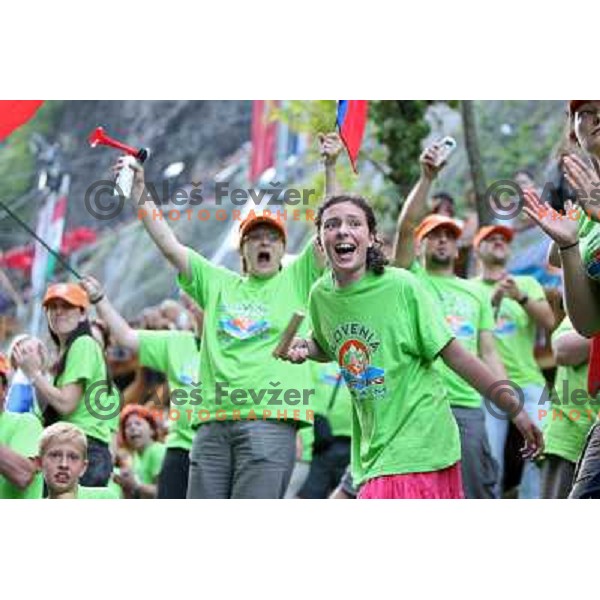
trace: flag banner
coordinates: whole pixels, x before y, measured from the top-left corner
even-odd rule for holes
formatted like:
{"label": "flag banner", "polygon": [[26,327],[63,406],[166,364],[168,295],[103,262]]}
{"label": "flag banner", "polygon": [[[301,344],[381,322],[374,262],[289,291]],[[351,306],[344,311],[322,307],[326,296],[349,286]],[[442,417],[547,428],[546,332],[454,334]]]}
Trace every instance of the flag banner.
{"label": "flag banner", "polygon": [[352,167],[356,174],[357,168],[356,163],[362,142],[366,126],[368,109],[368,101],[364,100],[338,100],[337,124],[341,138],[347,150]]}

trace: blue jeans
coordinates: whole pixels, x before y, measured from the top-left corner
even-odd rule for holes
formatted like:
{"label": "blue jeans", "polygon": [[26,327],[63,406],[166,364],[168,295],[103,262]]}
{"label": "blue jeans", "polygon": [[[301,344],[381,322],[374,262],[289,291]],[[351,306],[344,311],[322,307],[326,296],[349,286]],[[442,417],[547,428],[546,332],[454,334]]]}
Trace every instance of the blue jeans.
{"label": "blue jeans", "polygon": [[[504,468],[504,451],[508,433],[509,419],[500,419],[492,415],[485,409],[485,422],[492,454],[498,464],[499,470],[499,488],[502,484]],[[522,388],[524,396],[524,409],[532,421],[541,429],[544,419],[539,418],[539,410],[547,410],[550,405],[544,386],[536,385],[529,385]],[[519,490],[519,499],[536,499],[541,497],[541,471],[537,464],[529,460],[524,463]],[[501,498],[501,490],[499,489],[499,495]]]}

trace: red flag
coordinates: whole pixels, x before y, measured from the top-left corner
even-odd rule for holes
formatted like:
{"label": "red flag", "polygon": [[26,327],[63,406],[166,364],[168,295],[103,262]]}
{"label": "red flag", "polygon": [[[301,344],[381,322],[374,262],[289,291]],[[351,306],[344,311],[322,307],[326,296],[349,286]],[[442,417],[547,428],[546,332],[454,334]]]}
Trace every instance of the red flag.
{"label": "red flag", "polygon": [[600,335],[597,335],[592,338],[588,375],[588,393],[593,397],[600,392]]}
{"label": "red flag", "polygon": [[33,117],[38,109],[43,103],[43,101],[19,100],[0,100],[0,142],[8,136],[15,130]]}
{"label": "red flag", "polygon": [[368,106],[368,101],[364,100],[338,100],[337,123],[341,138],[347,150],[348,154],[353,170],[357,173],[356,162],[362,142],[367,120]]}
{"label": "red flag", "polygon": [[255,182],[266,169],[273,166],[275,162],[276,136],[277,124],[268,120],[268,110],[269,106],[272,102],[261,100],[253,100],[251,134],[251,141],[252,147],[251,154],[250,181]]}

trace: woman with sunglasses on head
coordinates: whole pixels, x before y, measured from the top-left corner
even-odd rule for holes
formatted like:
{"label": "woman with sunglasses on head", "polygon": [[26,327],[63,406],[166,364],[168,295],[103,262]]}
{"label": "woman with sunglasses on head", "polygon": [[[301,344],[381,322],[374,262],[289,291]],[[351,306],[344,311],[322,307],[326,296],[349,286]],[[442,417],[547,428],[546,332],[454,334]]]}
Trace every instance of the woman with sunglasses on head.
{"label": "woman with sunglasses on head", "polygon": [[[204,326],[201,345],[199,378],[202,384],[202,404],[196,408],[192,421],[195,432],[190,458],[188,498],[284,498],[295,462],[297,428],[312,425],[309,392],[311,378],[308,368],[298,369],[276,360],[272,355],[293,313],[305,309],[311,285],[322,275],[324,263],[317,245],[309,242],[296,260],[286,267],[282,265],[287,243],[287,231],[284,223],[274,215],[252,211],[239,227],[239,249],[243,271],[241,275],[212,264],[197,252],[179,242],[165,220],[154,220],[156,207],[146,193],[142,165],[135,164],[131,200],[135,207],[144,206],[140,216],[149,235],[165,257],[179,271],[179,283],[204,312]],[[337,136],[323,136],[320,149],[325,159],[326,175],[332,171],[342,146]],[[303,397],[298,405],[286,404],[281,400],[299,394]],[[275,393],[277,405],[267,404]],[[121,159],[115,170],[125,168]]]}
{"label": "woman with sunglasses on head", "polygon": [[[569,200],[564,203],[565,215],[559,215],[541,201],[537,194],[525,190],[525,211],[554,241],[549,260],[556,266],[563,268],[564,300],[568,316],[576,331],[588,338],[593,337],[589,371],[588,390],[593,397],[599,392],[600,330],[600,189],[597,184],[600,179],[600,100],[574,100],[569,102],[568,119],[569,137],[574,146],[573,153],[565,156],[563,160],[564,174],[576,197],[575,202]],[[591,430],[575,475],[574,484],[569,498],[600,498],[600,425],[598,421]]]}
{"label": "woman with sunglasses on head", "polygon": [[87,436],[89,466],[81,482],[86,487],[102,487],[107,485],[112,471],[112,459],[109,447],[111,437],[110,420],[105,418],[102,412],[107,403],[107,396],[113,391],[110,375],[100,344],[94,339],[88,315],[90,302],[87,294],[77,283],[52,284],[48,289],[43,300],[50,335],[56,347],[58,359],[53,369],[53,382],[49,381],[44,374],[40,354],[27,345],[18,345],[13,353],[16,365],[21,368],[35,388],[37,399],[42,408],[44,422],[46,426],[58,421],[66,421],[79,426]]}

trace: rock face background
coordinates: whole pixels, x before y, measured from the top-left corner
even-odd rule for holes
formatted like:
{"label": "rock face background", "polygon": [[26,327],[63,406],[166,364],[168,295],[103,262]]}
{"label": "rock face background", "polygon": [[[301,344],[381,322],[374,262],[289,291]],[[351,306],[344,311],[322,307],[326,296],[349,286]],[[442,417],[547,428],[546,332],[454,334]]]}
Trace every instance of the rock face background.
{"label": "rock face background", "polygon": [[[169,164],[180,161],[187,164],[180,181],[196,181],[213,169],[250,139],[251,101],[71,101],[66,103],[54,134],[64,150],[66,166],[72,174],[71,203],[69,210],[69,226],[97,225],[80,203],[90,182],[109,177],[109,171],[118,153],[114,150],[98,147],[92,150],[87,142],[88,134],[99,124],[111,135],[134,146],[150,147],[152,154],[146,165],[147,179],[160,183],[162,171]],[[131,216],[124,212],[121,219],[126,220]]]}

